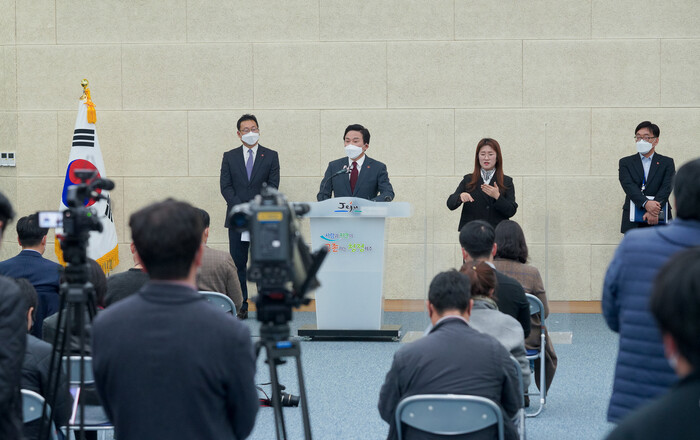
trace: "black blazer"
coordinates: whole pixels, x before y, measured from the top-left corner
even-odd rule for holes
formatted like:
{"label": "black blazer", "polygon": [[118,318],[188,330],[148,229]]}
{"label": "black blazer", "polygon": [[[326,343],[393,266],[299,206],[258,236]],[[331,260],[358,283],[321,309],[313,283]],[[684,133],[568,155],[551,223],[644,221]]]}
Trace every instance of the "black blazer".
{"label": "black blazer", "polygon": [[[471,180],[472,174],[467,174],[462,180],[453,194],[448,197],[447,202],[447,207],[451,210],[455,210],[462,204],[462,210],[461,217],[459,222],[458,231],[467,223],[473,220],[483,220],[488,222],[495,228],[502,220],[506,220],[512,217],[516,213],[518,206],[515,200],[514,184],[511,177],[504,175],[504,184],[506,187],[506,192],[501,192],[500,197],[496,200],[484,193],[480,188],[483,183],[483,178],[479,177],[476,187],[470,191],[467,191],[467,186]],[[460,197],[461,192],[468,192],[474,200],[474,202],[462,203]],[[490,183],[495,187],[495,175]]]}
{"label": "black blazer", "polygon": [[[515,427],[511,420],[521,406],[521,396],[518,388],[516,368],[507,350],[492,336],[478,332],[461,319],[447,318],[433,327],[428,335],[410,344],[406,344],[395,353],[391,368],[380,391],[378,407],[381,416],[390,426],[387,439],[396,439],[395,412],[400,400],[410,396],[420,394],[468,394],[489,398],[503,409],[506,439],[517,439]],[[450,436],[449,439],[496,439],[494,426],[465,436]],[[405,439],[441,439],[447,437],[433,435],[405,426]]]}
{"label": "black blazer", "polygon": [[530,307],[523,288],[521,284],[516,280],[494,269],[497,280],[497,286],[495,291],[496,301],[499,311],[516,319],[521,325],[523,329],[525,338],[529,336],[531,330]]}
{"label": "black blazer", "polygon": [[220,190],[227,203],[225,227],[231,227],[227,217],[233,206],[250,201],[261,192],[263,183],[279,189],[280,175],[280,166],[277,152],[259,145],[254,163],[250,181],[248,180],[243,153],[242,145],[223,154],[220,176]]}
{"label": "black blazer", "polygon": [[[643,224],[629,222],[630,211],[629,206],[630,200],[636,205],[640,207],[647,199],[645,195],[652,196],[663,206],[667,203],[672,190],[673,177],[675,173],[675,165],[672,158],[656,153],[652,156],[652,160],[646,183],[646,191],[642,193],[641,188],[644,177],[643,167],[640,155],[636,154],[619,159],[619,181],[626,195],[622,213],[621,232],[624,233],[630,229],[636,228]],[[671,208],[669,204],[668,217],[672,218]]]}
{"label": "black blazer", "polygon": [[339,175],[333,176],[333,174],[343,169],[343,167],[348,165],[348,161],[347,157],[330,162],[326,170],[317,195],[317,200],[320,201],[328,199],[332,197],[357,197],[369,200],[381,202],[389,201],[393,200],[395,195],[388,176],[386,165],[365,155],[365,159],[358,177],[354,192],[351,191],[349,179],[349,175],[344,173]]}

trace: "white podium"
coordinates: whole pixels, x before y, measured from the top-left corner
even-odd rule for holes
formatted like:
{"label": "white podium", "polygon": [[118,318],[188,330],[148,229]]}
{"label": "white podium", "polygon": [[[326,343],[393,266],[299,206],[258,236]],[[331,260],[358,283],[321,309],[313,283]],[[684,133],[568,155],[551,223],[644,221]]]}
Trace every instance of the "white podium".
{"label": "white podium", "polygon": [[317,275],[321,285],[316,291],[316,309],[317,325],[301,326],[297,335],[315,338],[368,338],[397,339],[400,335],[400,326],[382,326],[383,306],[383,283],[385,236],[385,219],[389,217],[410,217],[412,208],[408,202],[373,202],[365,199],[342,197],[309,204],[311,208],[309,214],[313,250],[325,245],[329,251]]}

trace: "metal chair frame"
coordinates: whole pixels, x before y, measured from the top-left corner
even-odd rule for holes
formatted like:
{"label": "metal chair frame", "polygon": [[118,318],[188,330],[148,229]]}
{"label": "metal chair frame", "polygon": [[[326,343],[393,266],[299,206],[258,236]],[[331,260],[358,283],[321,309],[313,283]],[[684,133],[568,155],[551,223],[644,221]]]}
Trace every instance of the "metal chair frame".
{"label": "metal chair frame", "polygon": [[522,371],[520,365],[520,364],[516,358],[512,356],[509,356],[516,367],[517,376],[518,380],[518,386],[521,404],[521,408],[517,412],[513,419],[517,427],[518,432],[520,440],[525,440],[526,438],[525,412],[524,405],[524,392],[525,394]]}
{"label": "metal chair frame", "polygon": [[[66,363],[70,362],[70,376],[68,379],[70,385],[80,385],[80,368],[81,356],[65,356],[63,359],[63,367],[66,368]],[[92,357],[88,356],[84,356],[84,385],[93,385],[95,382],[92,366]],[[106,431],[114,431],[114,427],[112,423],[108,421],[107,423],[99,424],[95,424],[85,423],[84,427],[85,431],[99,431],[98,438],[103,437],[102,434]],[[76,424],[68,426],[68,431],[75,436],[75,433],[79,428],[77,421]]]}
{"label": "metal chair frame", "polygon": [[[526,412],[526,417],[535,417],[541,413],[545,407],[547,390],[546,387],[546,374],[545,349],[546,343],[545,332],[546,328],[545,317],[545,309],[543,303],[535,296],[530,294],[526,294],[527,299],[530,307],[530,315],[540,313],[540,347],[537,353],[531,355],[527,355],[527,360],[540,360],[540,392],[530,392],[524,393],[528,396],[539,396],[540,404],[536,412]],[[534,369],[532,374],[535,374]]]}
{"label": "metal chair frame", "polygon": [[426,394],[407,397],[399,402],[395,414],[395,418],[398,440],[402,440],[403,436],[402,423],[429,433],[441,435],[459,435],[478,431],[497,424],[498,440],[504,440],[504,428],[503,415],[499,406],[489,399],[480,396],[445,394]]}

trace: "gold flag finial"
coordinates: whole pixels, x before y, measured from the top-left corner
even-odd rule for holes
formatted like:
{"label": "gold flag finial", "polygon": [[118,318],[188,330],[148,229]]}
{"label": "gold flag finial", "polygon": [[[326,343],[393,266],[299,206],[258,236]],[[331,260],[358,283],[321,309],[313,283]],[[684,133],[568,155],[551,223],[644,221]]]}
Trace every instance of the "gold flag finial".
{"label": "gold flag finial", "polygon": [[82,97],[81,95],[80,100],[86,100],[87,98],[85,91],[89,84],[89,82],[87,79],[83,79],[81,82],[81,86],[82,86],[84,91],[83,92]]}

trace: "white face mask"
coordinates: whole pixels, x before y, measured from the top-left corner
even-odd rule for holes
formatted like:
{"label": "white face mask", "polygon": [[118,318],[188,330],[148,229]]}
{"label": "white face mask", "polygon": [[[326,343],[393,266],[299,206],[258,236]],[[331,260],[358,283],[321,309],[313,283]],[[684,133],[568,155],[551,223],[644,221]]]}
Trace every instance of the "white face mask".
{"label": "white face mask", "polygon": [[345,146],[345,150],[346,154],[349,158],[354,160],[354,159],[358,157],[363,153],[363,149],[360,147],[356,146],[352,144],[349,144]]}
{"label": "white face mask", "polygon": [[259,133],[251,132],[244,134],[241,137],[242,141],[246,144],[252,146],[256,144],[258,142],[259,138]]}
{"label": "white face mask", "polygon": [[641,154],[646,154],[653,148],[652,144],[646,141],[642,140],[641,140],[636,143],[637,151]]}

